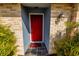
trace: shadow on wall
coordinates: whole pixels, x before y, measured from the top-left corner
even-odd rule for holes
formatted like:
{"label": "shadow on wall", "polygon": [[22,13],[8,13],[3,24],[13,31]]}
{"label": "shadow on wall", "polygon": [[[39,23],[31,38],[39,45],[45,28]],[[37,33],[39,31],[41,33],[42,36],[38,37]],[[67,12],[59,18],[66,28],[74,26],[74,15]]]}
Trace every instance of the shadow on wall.
{"label": "shadow on wall", "polygon": [[22,12],[21,10],[22,18],[22,25],[23,31],[23,35],[24,47],[24,51],[25,53],[30,43],[30,39],[29,34],[30,34],[29,27],[29,22],[28,18],[29,20],[28,13],[29,12],[25,11],[25,10],[22,6]]}

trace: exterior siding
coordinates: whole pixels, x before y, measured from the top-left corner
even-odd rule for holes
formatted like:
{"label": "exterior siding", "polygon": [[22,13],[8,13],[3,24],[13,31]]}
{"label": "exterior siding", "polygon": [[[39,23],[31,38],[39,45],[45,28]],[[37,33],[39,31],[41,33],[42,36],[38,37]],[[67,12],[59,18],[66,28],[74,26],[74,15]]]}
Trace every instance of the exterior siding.
{"label": "exterior siding", "polygon": [[24,55],[23,42],[23,38],[22,27],[22,23],[21,12],[21,8],[20,4],[0,4],[0,23],[4,24],[11,27],[9,28],[14,32],[17,39],[16,45],[20,46],[17,48],[18,50],[19,51],[15,54],[18,55]]}

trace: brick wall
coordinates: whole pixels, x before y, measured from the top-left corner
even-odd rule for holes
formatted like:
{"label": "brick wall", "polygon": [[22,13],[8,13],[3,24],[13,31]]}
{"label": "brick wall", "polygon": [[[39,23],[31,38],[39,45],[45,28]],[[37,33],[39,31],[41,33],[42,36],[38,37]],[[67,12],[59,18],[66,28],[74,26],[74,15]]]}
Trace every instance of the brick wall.
{"label": "brick wall", "polygon": [[24,55],[23,44],[23,38],[22,27],[22,23],[21,10],[21,5],[19,4],[0,4],[0,23],[11,26],[10,28],[14,33],[15,31],[15,35],[17,39],[17,43],[15,44],[19,45],[18,50],[19,51],[15,54],[20,55]]}

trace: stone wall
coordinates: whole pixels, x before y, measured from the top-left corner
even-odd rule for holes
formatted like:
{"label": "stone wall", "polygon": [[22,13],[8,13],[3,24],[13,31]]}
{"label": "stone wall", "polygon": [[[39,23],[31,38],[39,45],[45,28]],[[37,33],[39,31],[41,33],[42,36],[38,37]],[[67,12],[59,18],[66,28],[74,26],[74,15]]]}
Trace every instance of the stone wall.
{"label": "stone wall", "polygon": [[19,55],[24,55],[23,42],[23,38],[22,27],[22,23],[21,10],[21,5],[19,4],[0,4],[0,23],[10,26],[11,26],[10,29],[14,32],[17,39],[17,41],[16,45],[20,46],[18,48],[18,50],[16,54]]}
{"label": "stone wall", "polygon": [[79,22],[79,4],[75,4],[76,10],[76,22]]}
{"label": "stone wall", "polygon": [[[72,4],[51,4],[51,13],[50,26],[50,40],[49,49],[49,53],[55,53],[54,48],[54,41],[55,39],[59,39],[66,33],[66,29],[65,22],[72,19],[70,18],[73,16],[74,12],[72,12],[73,10],[74,5]],[[59,18],[59,21],[56,25],[56,22],[60,14],[62,14],[62,16],[63,17]]]}

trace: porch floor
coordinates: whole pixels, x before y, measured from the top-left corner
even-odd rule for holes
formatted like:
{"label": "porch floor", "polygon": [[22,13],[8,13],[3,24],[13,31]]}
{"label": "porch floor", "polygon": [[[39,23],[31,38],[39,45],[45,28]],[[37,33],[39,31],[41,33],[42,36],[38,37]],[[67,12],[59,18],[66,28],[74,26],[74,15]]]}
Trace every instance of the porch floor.
{"label": "porch floor", "polygon": [[[30,56],[36,55],[39,56],[44,56],[48,54],[47,48],[46,47],[44,43],[40,43],[39,45],[40,47],[33,48],[29,47],[26,53],[25,54],[25,55]],[[34,47],[34,46],[33,45],[33,47]]]}

